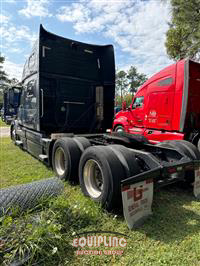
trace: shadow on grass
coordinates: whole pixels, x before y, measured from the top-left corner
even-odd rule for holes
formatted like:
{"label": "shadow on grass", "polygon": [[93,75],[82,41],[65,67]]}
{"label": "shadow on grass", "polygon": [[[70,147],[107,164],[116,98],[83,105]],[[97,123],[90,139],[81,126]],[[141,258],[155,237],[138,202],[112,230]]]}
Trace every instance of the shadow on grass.
{"label": "shadow on grass", "polygon": [[148,219],[142,227],[137,229],[140,232],[145,233],[149,237],[155,240],[164,242],[168,243],[176,241],[180,242],[188,236],[192,236],[200,232],[200,201],[198,204],[198,200],[194,198],[191,188],[186,190],[186,189],[173,185],[162,189],[154,193],[153,211],[153,215]]}

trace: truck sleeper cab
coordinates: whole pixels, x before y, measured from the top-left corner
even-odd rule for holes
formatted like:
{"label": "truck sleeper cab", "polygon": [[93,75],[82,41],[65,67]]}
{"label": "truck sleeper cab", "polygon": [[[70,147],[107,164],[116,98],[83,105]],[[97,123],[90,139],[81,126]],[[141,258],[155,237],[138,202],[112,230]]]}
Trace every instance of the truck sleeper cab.
{"label": "truck sleeper cab", "polygon": [[133,101],[129,109],[116,114],[113,125],[114,131],[123,130],[132,134],[140,134],[144,136],[153,143],[169,140],[188,140],[197,146],[200,136],[200,106],[198,102],[200,98],[200,64],[188,59],[184,59],[164,69],[152,77],[142,85],[134,97]]}
{"label": "truck sleeper cab", "polygon": [[125,218],[130,228],[143,221],[145,217],[151,214],[151,208],[153,197],[153,188],[162,186],[179,181],[194,183],[194,195],[199,198],[200,192],[199,182],[200,176],[200,154],[195,146],[181,143],[176,144],[177,150],[169,146],[163,147],[149,144],[148,140],[142,136],[133,136],[125,133],[105,134],[107,128],[112,126],[114,106],[115,79],[114,51],[112,45],[100,46],[86,44],[60,37],[48,32],[41,25],[39,39],[35,46],[31,55],[25,65],[22,81],[23,86],[19,110],[17,118],[11,125],[11,137],[15,144],[51,167],[59,178],[74,183],[79,181],[83,194],[100,203],[108,210],[123,208]]}

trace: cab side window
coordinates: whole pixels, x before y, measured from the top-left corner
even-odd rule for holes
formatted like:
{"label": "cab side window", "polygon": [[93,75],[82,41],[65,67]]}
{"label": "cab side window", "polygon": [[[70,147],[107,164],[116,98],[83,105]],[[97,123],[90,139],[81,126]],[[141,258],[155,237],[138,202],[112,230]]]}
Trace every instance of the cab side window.
{"label": "cab side window", "polygon": [[24,110],[24,119],[26,124],[28,124],[34,128],[37,118],[37,106],[36,89],[36,85],[35,80],[31,80],[24,89],[24,102],[23,106]]}
{"label": "cab side window", "polygon": [[136,97],[134,100],[132,107],[134,109],[143,107],[144,97],[145,96],[140,96],[142,97]]}

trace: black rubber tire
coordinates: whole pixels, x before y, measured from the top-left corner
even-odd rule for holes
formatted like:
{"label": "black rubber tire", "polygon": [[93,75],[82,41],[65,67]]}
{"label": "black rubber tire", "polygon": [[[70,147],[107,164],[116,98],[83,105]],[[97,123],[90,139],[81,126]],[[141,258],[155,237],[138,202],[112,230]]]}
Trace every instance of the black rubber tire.
{"label": "black rubber tire", "polygon": [[[192,159],[193,160],[199,160],[200,158],[200,154],[197,148],[191,143],[187,141],[183,140],[171,140],[173,141],[168,141],[159,143],[158,146],[160,146],[175,149],[179,151],[183,154]],[[189,170],[185,172],[185,184],[187,187],[194,182],[194,171],[191,171]]]}
{"label": "black rubber tire", "polygon": [[13,142],[17,141],[16,140],[16,130],[14,125],[11,125],[10,128],[10,137]]}
{"label": "black rubber tire", "polygon": [[[65,137],[67,138],[61,138],[56,141],[53,147],[52,157],[52,161],[53,169],[57,177],[59,177],[61,179],[72,181],[72,180],[76,180],[78,177],[78,170],[79,161],[81,154],[81,152],[77,145],[72,138]],[[64,154],[64,171],[62,174],[58,172],[58,170],[56,166],[56,160],[55,155],[56,157],[56,152],[58,148],[61,148]]]}
{"label": "black rubber tire", "polygon": [[[82,192],[85,196],[89,196],[91,198],[95,201],[100,203],[106,210],[110,211],[115,209],[121,207],[122,203],[121,194],[121,178],[126,177],[126,173],[120,161],[113,150],[108,147],[104,146],[92,146],[86,150],[82,155],[79,166],[79,180]],[[83,174],[85,164],[89,160],[94,160],[98,163],[100,167],[102,172],[103,186],[103,190],[100,196],[95,198],[90,195],[85,185]]]}
{"label": "black rubber tire", "polygon": [[166,147],[179,150],[181,152],[185,155],[194,160],[199,160],[200,158],[200,153],[196,147],[191,143],[187,141],[183,140],[172,140],[170,141],[162,142],[157,145],[159,146]]}
{"label": "black rubber tire", "polygon": [[[114,131],[117,132],[124,132],[125,131],[123,126],[121,125],[119,125],[115,127]],[[121,129],[121,130],[120,131],[120,129]]]}
{"label": "black rubber tire", "polygon": [[121,163],[126,173],[126,174],[125,178],[127,178],[135,175],[140,173],[141,171],[141,170],[137,162],[135,157],[134,152],[127,148],[121,145],[117,145],[113,144],[115,145],[109,145],[108,148],[113,150],[117,156]]}
{"label": "black rubber tire", "polygon": [[16,206],[20,208],[20,210],[24,210],[28,208],[32,208],[37,205],[39,201],[45,198],[49,198],[51,196],[57,196],[63,191],[64,187],[63,183],[59,179],[54,177],[55,178],[50,178],[21,185],[13,186],[3,189],[0,190],[0,214],[3,215],[3,214],[8,208],[12,207],[16,207]]}
{"label": "black rubber tire", "polygon": [[193,160],[194,159],[200,160],[200,153],[197,147],[192,143],[188,141],[184,140],[177,140],[173,141],[176,143],[180,143],[184,146],[188,148],[187,149],[190,153],[191,155],[191,159],[193,156]]}
{"label": "black rubber tire", "polygon": [[[91,145],[89,141],[85,138],[83,137],[79,137],[71,138],[67,137],[65,138],[61,138],[56,141],[53,147],[52,157],[52,161],[53,169],[57,176],[61,179],[77,182],[78,180],[78,168],[81,155],[83,151]],[[55,153],[58,147],[62,148],[64,152],[65,162],[65,170],[64,172],[61,176],[56,169],[55,160]]]}
{"label": "black rubber tire", "polygon": [[83,137],[74,137],[73,139],[76,143],[81,151],[84,152],[84,150],[91,146],[91,144],[89,140],[87,138]]}

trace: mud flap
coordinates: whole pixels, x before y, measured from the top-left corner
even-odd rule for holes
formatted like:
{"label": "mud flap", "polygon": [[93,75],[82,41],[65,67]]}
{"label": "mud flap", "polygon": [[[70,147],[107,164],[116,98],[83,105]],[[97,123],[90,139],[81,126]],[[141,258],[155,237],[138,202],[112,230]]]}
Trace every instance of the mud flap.
{"label": "mud flap", "polygon": [[200,167],[196,169],[195,172],[195,179],[194,183],[193,192],[196,198],[199,199],[200,199]]}
{"label": "mud flap", "polygon": [[134,184],[128,185],[122,185],[122,192],[123,210],[125,219],[129,228],[132,229],[132,228],[140,226],[148,216],[152,214],[151,205],[152,207],[153,195],[153,179],[147,179],[149,180],[142,181]]}

